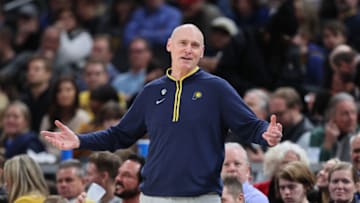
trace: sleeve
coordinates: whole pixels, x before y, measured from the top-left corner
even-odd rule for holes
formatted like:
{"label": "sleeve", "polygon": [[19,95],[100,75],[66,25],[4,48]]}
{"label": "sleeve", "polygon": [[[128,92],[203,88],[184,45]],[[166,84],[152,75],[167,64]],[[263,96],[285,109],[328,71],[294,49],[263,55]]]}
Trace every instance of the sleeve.
{"label": "sleeve", "polygon": [[228,82],[224,81],[221,92],[221,105],[222,119],[225,124],[225,128],[230,128],[235,135],[240,137],[247,143],[256,143],[264,146],[268,146],[266,140],[262,138],[262,134],[267,130],[268,126],[268,122],[258,119],[252,111],[244,102],[240,96],[232,86]]}
{"label": "sleeve", "polygon": [[146,131],[145,118],[145,113],[146,107],[144,103],[146,100],[145,90],[143,90],[137,97],[132,105],[128,111],[116,126],[111,127],[105,130],[88,133],[79,135],[80,145],[79,149],[88,149],[92,150],[99,151],[105,150],[114,151],[118,149],[127,148],[133,144],[138,139],[144,135]]}

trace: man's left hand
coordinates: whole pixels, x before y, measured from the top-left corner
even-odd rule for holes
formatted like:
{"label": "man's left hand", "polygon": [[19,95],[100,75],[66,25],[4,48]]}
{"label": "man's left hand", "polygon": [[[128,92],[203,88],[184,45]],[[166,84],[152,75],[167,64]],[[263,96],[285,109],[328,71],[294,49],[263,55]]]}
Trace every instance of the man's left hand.
{"label": "man's left hand", "polygon": [[281,124],[276,122],[276,115],[271,115],[270,123],[267,129],[268,130],[263,133],[263,138],[267,141],[270,146],[274,146],[280,142],[282,138],[282,126]]}

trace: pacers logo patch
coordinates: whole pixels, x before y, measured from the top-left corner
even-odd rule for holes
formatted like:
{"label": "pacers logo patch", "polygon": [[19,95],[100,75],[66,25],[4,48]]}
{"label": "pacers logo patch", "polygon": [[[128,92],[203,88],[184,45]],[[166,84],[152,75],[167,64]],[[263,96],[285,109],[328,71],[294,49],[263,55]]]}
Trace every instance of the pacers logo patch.
{"label": "pacers logo patch", "polygon": [[201,98],[202,97],[202,93],[199,91],[195,91],[197,92],[194,92],[192,99],[193,100],[197,100]]}

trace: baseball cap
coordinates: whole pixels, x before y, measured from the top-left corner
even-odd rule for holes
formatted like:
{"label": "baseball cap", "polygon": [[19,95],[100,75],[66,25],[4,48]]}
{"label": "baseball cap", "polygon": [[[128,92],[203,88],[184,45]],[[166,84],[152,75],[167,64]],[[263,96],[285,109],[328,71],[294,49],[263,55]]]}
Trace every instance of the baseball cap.
{"label": "baseball cap", "polygon": [[237,26],[232,19],[225,17],[216,17],[211,23],[211,27],[214,28],[220,29],[225,31],[231,35],[232,36],[234,36],[238,34],[238,30],[239,31]]}
{"label": "baseball cap", "polygon": [[33,17],[37,17],[38,15],[38,11],[36,7],[32,4],[26,4],[22,6],[21,6],[18,11],[18,14],[24,16]]}

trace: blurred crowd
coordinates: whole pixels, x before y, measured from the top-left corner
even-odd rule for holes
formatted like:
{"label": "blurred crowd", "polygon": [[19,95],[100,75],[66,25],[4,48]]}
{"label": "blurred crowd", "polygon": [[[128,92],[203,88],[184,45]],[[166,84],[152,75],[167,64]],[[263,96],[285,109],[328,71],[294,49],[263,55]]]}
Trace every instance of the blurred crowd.
{"label": "blurred crowd", "polygon": [[[345,179],[352,183],[348,196],[349,201],[360,200],[358,184],[360,169],[360,137],[359,133],[360,81],[360,4],[357,0],[48,0],[0,0],[0,154],[5,158],[0,165],[4,172],[7,191],[0,191],[11,203],[22,195],[36,194],[42,201],[50,194],[57,194],[74,202],[91,182],[96,182],[107,190],[102,202],[125,202],[139,194],[138,185],[141,181],[140,169],[143,164],[142,158],[136,157],[137,150],[136,146],[110,154],[79,150],[74,150],[71,161],[61,161],[61,152],[47,143],[39,135],[41,130],[57,130],[54,121],[60,120],[79,134],[104,129],[116,124],[127,111],[139,91],[149,82],[162,76],[170,65],[170,57],[166,50],[166,43],[173,29],[182,23],[192,23],[199,27],[205,37],[205,54],[199,62],[199,67],[225,79],[234,87],[259,118],[266,120],[274,113],[284,128],[282,144],[271,149],[249,143],[231,132],[226,135],[226,142],[232,142],[231,149],[240,150],[232,170],[246,176],[233,180],[224,174],[224,190],[237,202],[288,202],[294,198],[285,196],[296,182],[303,186],[302,203],[307,197],[310,202],[341,202],[336,192],[337,182]],[[33,173],[41,177],[41,164],[59,164],[55,179],[31,180]],[[248,187],[266,195],[260,200],[246,200],[249,196]],[[123,172],[126,178],[134,178],[132,188],[124,194],[120,190],[128,187],[120,177]],[[255,163],[261,164],[265,170],[254,177],[250,166]],[[21,181],[29,181],[29,186],[22,190],[8,189],[24,187],[15,173],[25,174]],[[310,165],[324,162],[323,170],[314,170]],[[40,159],[36,154],[47,154],[54,159]],[[24,172],[27,167],[19,167],[18,162],[26,163],[32,170]],[[235,193],[236,184],[239,179],[243,190]],[[227,151],[223,170],[230,165]],[[61,201],[57,196],[49,196],[51,202]],[[113,164],[103,163],[97,159],[108,160]],[[119,193],[122,201],[113,195]],[[32,160],[23,154],[32,155]],[[106,178],[100,175],[107,171]]]}

